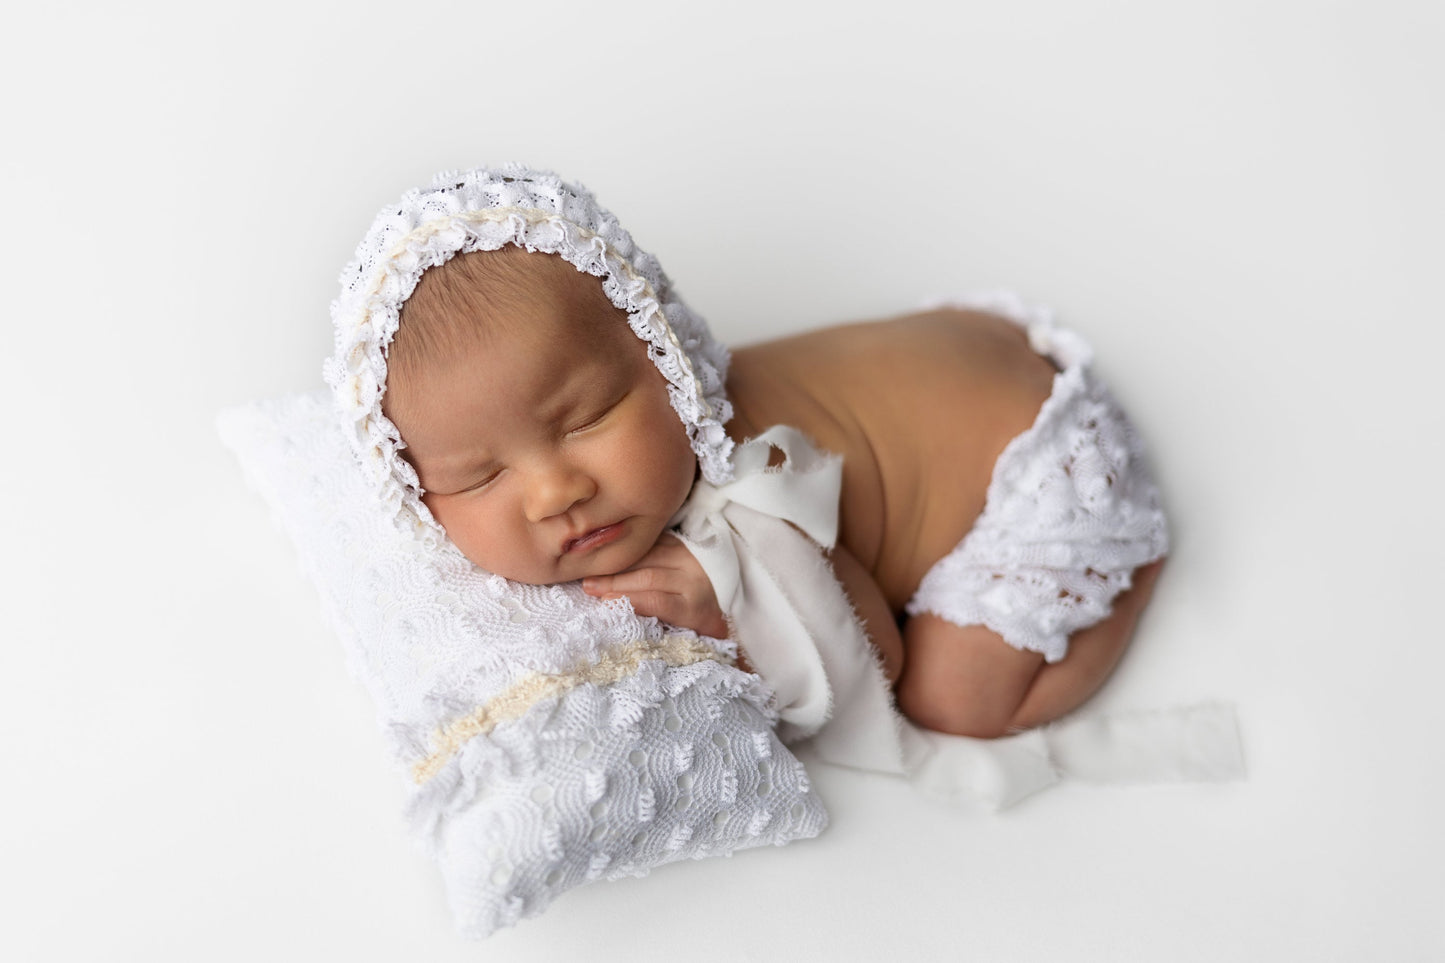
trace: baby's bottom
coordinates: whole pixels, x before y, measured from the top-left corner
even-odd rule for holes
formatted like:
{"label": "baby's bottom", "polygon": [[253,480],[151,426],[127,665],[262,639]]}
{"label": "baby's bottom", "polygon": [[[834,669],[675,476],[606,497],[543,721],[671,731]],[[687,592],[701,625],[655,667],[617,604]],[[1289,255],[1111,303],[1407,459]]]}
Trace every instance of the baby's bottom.
{"label": "baby's bottom", "polygon": [[1125,649],[1167,551],[1166,522],[1133,425],[1088,367],[1089,350],[1077,336],[1025,318],[1015,318],[1029,327],[1030,343],[1060,370],[1032,426],[1010,442],[994,467],[984,509],[958,546],[929,570],[906,609],[910,618],[903,630],[905,658],[897,689],[900,710],[922,726],[965,735],[992,736],[1047,722],[1077,707],[1101,685]]}
{"label": "baby's bottom", "polygon": [[1122,655],[1164,563],[1162,558],[1133,571],[1133,586],[1115,598],[1111,616],[1070,636],[1068,658],[1047,664],[1042,654],[1009,645],[1001,635],[981,625],[959,626],[927,612],[911,617],[902,630],[907,656],[896,690],[899,709],[916,724],[938,731],[990,739],[1053,721],[1076,708],[1100,688]]}

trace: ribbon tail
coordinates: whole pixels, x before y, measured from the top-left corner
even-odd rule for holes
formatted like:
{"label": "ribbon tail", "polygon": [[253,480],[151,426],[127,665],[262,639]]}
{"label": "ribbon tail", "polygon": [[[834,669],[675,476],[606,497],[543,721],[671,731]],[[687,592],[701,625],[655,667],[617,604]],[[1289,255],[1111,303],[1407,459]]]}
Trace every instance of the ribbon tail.
{"label": "ribbon tail", "polygon": [[[899,717],[893,707],[888,687],[875,653],[826,557],[805,535],[745,506],[731,504],[724,512],[745,545],[738,555],[753,559],[759,571],[745,577],[743,611],[756,592],[768,592],[788,611],[784,622],[772,614],[740,628],[740,636],[756,668],[768,679],[767,664],[775,659],[799,678],[800,653],[807,653],[807,683],[812,690],[779,690],[783,726],[779,736],[787,743],[812,736],[814,749],[826,761],[851,767],[898,774],[904,771]],[[780,638],[784,623],[795,642]],[[785,704],[785,696],[795,702],[792,708]]]}
{"label": "ribbon tail", "polygon": [[698,524],[675,529],[673,533],[699,563],[712,586],[720,608],[731,618],[738,605],[742,587],[741,560],[735,541],[736,536],[722,519],[716,516],[708,516]]}
{"label": "ribbon tail", "polygon": [[[805,571],[820,564],[806,539],[785,525],[749,526],[748,509],[729,506],[725,512],[743,544],[737,552],[740,563],[740,591],[730,615],[740,644],[755,669],[776,692],[779,712],[779,736],[785,743],[810,736],[828,721],[834,704],[832,687],[807,618],[797,609],[796,600],[800,577],[806,579]],[[779,570],[789,573],[785,581],[774,573]],[[741,531],[736,523],[741,515]]]}
{"label": "ribbon tail", "polygon": [[1062,780],[1104,784],[1228,781],[1244,777],[1237,720],[1232,706],[1212,703],[1156,710],[1123,712],[1093,716],[1071,716],[1040,728],[998,739],[986,740],[927,731],[905,723],[906,768],[910,782],[923,793],[941,801],[1000,811]]}

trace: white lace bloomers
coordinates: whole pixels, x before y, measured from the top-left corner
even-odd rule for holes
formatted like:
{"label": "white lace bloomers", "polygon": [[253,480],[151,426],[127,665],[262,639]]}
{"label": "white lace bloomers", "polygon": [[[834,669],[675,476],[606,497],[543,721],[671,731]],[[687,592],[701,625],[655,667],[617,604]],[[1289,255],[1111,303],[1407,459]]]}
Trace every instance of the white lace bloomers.
{"label": "white lace bloomers", "polygon": [[1069,635],[1108,616],[1114,597],[1130,586],[1134,569],[1164,556],[1168,549],[1167,528],[1157,489],[1145,465],[1141,439],[1131,422],[1090,370],[1091,350],[1077,334],[1055,327],[1048,311],[1027,306],[1009,294],[995,294],[959,303],[1008,318],[1026,328],[1033,349],[1051,360],[1060,371],[1032,426],[1008,444],[994,466],[984,510],[962,542],[928,572],[906,609],[909,615],[930,612],[959,625],[984,624],[1017,648],[1040,652],[1049,663],[1065,657]]}

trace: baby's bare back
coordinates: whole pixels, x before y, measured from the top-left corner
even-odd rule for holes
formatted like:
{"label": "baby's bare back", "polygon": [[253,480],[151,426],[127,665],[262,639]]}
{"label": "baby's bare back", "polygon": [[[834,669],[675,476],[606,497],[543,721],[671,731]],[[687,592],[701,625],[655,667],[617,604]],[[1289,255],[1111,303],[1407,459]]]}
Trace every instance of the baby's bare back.
{"label": "baby's bare back", "polygon": [[994,464],[1008,441],[1029,427],[1051,389],[1054,365],[1032,351],[1022,330],[1012,322],[982,313],[946,309],[892,319],[839,326],[735,350],[728,383],[736,415],[726,428],[737,442],[779,423],[800,427],[822,447],[845,456],[840,541],[872,575],[895,615],[900,612],[929,568],[960,542],[982,510]]}

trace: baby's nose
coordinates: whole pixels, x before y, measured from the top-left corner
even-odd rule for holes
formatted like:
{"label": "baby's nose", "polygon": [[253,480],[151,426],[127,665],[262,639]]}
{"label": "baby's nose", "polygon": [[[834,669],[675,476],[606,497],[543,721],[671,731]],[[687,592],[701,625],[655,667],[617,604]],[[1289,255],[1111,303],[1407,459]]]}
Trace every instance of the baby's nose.
{"label": "baby's nose", "polygon": [[535,522],[564,513],[575,505],[592,497],[596,492],[596,485],[587,473],[565,466],[554,466],[538,473],[528,482],[525,511],[529,520]]}

